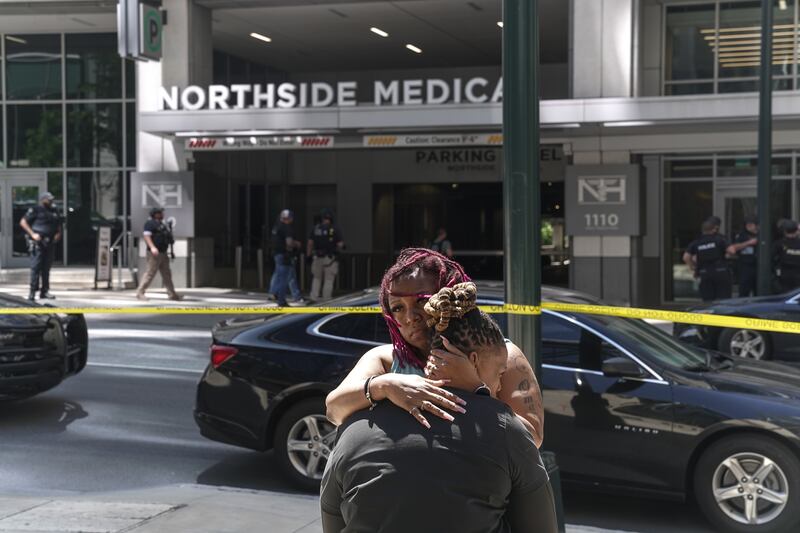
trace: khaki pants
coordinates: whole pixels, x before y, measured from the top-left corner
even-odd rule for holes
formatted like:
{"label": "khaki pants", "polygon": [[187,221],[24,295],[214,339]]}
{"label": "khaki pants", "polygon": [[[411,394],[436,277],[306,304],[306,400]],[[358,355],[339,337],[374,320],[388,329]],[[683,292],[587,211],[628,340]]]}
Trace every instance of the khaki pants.
{"label": "khaki pants", "polygon": [[321,289],[323,299],[330,299],[332,296],[334,282],[339,270],[339,264],[337,260],[327,257],[319,257],[315,256],[312,260],[311,270],[312,276],[312,283],[310,296],[312,300],[316,300],[320,299],[320,291]]}
{"label": "khaki pants", "polygon": [[170,259],[168,253],[164,252],[160,252],[158,256],[154,256],[148,249],[147,254],[147,269],[142,279],[138,289],[138,293],[143,295],[152,282],[157,272],[161,272],[162,282],[170,297],[176,296],[176,292],[172,280],[170,265]]}

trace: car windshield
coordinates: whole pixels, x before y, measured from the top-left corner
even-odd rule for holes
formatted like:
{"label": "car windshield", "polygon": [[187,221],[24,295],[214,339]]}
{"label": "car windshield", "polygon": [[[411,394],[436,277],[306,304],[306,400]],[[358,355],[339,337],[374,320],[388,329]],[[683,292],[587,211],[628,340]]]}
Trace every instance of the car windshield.
{"label": "car windshield", "polygon": [[682,343],[658,328],[640,320],[609,316],[591,315],[592,321],[598,322],[624,346],[628,348],[635,354],[642,354],[664,365],[686,369],[702,367],[706,365],[706,357],[703,351]]}

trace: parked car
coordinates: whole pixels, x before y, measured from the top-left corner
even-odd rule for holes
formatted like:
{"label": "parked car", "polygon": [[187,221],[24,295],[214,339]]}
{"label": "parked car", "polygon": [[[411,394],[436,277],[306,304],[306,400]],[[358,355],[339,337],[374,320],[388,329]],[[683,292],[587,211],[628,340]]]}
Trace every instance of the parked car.
{"label": "parked car", "polygon": [[[1,314],[0,319],[0,401],[19,400],[35,395],[55,387],[67,377],[78,374],[86,365],[88,352],[88,336],[86,323],[83,315],[27,314]],[[14,296],[0,294],[0,307],[12,308],[27,307],[45,307]]]}
{"label": "parked car", "polygon": [[[555,452],[563,483],[590,489],[678,499],[693,497],[719,531],[760,532],[787,531],[800,520],[800,370],[780,363],[747,361],[687,345],[657,328],[639,320],[544,310],[542,318],[543,391],[546,414],[544,449]],[[211,361],[198,386],[195,419],[205,437],[256,450],[274,449],[285,471],[297,484],[312,490],[317,486],[336,432],[325,416],[324,399],[366,350],[390,339],[380,315],[340,313],[231,319],[214,326]],[[578,293],[549,288],[543,290],[544,300],[577,303],[597,303]],[[377,305],[377,292],[373,290],[333,302],[338,306]],[[501,304],[501,287],[480,285],[482,303]],[[502,326],[507,317],[496,315]]]}
{"label": "parked car", "polygon": [[[756,330],[676,324],[674,331],[676,336],[682,340],[708,349],[717,350],[733,356],[761,360],[777,359],[800,362],[800,338],[799,334],[769,332]],[[794,322],[800,322],[800,288],[788,293],[771,296],[728,299],[690,308],[692,312]]]}

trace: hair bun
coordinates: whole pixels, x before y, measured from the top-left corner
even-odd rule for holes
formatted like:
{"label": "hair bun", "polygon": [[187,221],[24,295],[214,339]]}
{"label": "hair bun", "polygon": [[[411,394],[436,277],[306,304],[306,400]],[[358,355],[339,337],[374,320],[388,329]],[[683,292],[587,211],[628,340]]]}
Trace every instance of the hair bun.
{"label": "hair bun", "polygon": [[449,287],[442,288],[438,293],[432,296],[426,304],[424,309],[431,317],[427,322],[428,327],[435,326],[436,331],[442,332],[447,329],[452,318],[460,319],[469,312],[477,308],[477,286],[471,282],[465,282]]}

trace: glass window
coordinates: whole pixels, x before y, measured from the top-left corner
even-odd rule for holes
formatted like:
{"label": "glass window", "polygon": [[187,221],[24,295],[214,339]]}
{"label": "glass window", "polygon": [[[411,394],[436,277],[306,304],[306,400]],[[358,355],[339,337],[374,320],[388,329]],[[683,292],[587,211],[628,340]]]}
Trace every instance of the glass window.
{"label": "glass window", "polygon": [[713,177],[713,159],[699,159],[695,160],[667,160],[665,163],[665,178],[669,179],[684,178],[694,178]]}
{"label": "glass window", "polygon": [[707,83],[677,84],[667,84],[665,87],[665,95],[677,95],[700,94],[709,94],[713,93],[713,85],[712,81]]}
{"label": "glass window", "polygon": [[61,89],[61,35],[5,35],[6,59],[7,99],[12,100],[27,100],[60,99],[62,94]]}
{"label": "glass window", "polygon": [[12,167],[56,167],[62,165],[62,114],[60,105],[8,105],[7,110],[7,123],[8,165]]}
{"label": "glass window", "polygon": [[112,230],[112,239],[116,239],[122,228],[121,213],[122,200],[121,177],[120,172],[110,171],[93,171],[89,172],[68,172],[67,177],[67,222],[69,263],[74,264],[93,264],[96,242],[96,232],[99,226],[110,226]]}
{"label": "glass window", "polygon": [[121,62],[117,49],[117,35],[112,33],[69,34],[65,35],[66,59],[66,99],[81,99],[122,98],[122,83]]}
{"label": "glass window", "polygon": [[122,104],[68,104],[67,109],[67,149],[69,166],[92,167],[122,167]]}
{"label": "glass window", "polygon": [[682,255],[689,243],[699,235],[701,223],[713,213],[713,188],[711,180],[696,182],[665,182],[664,208],[665,220],[665,258],[666,276],[665,295],[667,300],[676,300],[682,298],[696,298],[697,294],[694,285],[694,277],[682,260]]}
{"label": "glass window", "polygon": [[712,46],[715,32],[715,4],[704,4],[702,5],[693,5],[671,6],[667,7],[665,65],[665,80],[671,80],[711,79],[714,77],[714,54]]}
{"label": "glass window", "polygon": [[[753,177],[758,175],[758,158],[744,156],[735,158],[719,158],[717,165],[717,173],[718,177]],[[772,176],[787,176],[791,175],[791,159],[787,156],[772,158]]]}
{"label": "glass window", "polygon": [[344,315],[328,321],[319,328],[320,333],[337,337],[383,343],[390,342],[388,333],[388,329],[381,314],[354,314],[352,315]]}
{"label": "glass window", "polygon": [[135,99],[136,95],[136,62],[132,60],[124,60],[126,83],[125,88],[125,98],[130,99]]}
{"label": "glass window", "polygon": [[[761,1],[748,1],[746,2],[720,2],[719,56],[719,78],[725,78],[758,76],[760,60],[761,18]],[[796,35],[796,29],[794,25],[794,2],[787,2],[783,9],[776,2],[773,14],[773,75],[792,75],[794,71],[794,46]],[[712,45],[717,44],[712,40]]]}
{"label": "glass window", "polygon": [[543,363],[571,368],[600,371],[604,360],[625,355],[617,349],[590,331],[560,317],[547,314],[542,314],[542,351]]}
{"label": "glass window", "polygon": [[137,139],[136,116],[137,118],[135,103],[126,103],[126,111],[127,115],[126,120],[126,150],[127,160],[124,164],[128,167],[135,167],[137,159],[136,156]]}

